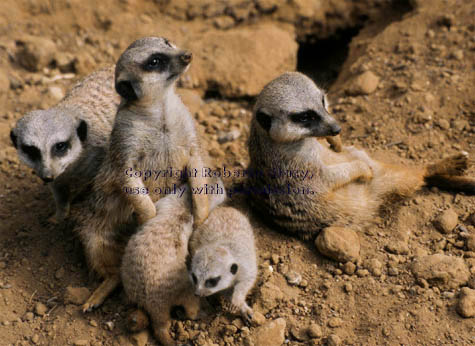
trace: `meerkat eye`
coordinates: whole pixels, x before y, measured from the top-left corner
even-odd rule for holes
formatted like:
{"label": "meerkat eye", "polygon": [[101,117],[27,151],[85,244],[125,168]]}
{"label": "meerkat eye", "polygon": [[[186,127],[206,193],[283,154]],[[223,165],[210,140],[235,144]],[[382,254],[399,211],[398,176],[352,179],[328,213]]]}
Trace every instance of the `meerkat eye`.
{"label": "meerkat eye", "polygon": [[216,287],[216,286],[219,282],[221,278],[219,275],[218,277],[207,279],[205,282],[205,287],[210,288]]}
{"label": "meerkat eye", "polygon": [[165,69],[169,59],[167,56],[159,53],[155,54],[153,54],[147,59],[143,65],[143,69],[147,71],[153,71],[158,70],[160,71]]}
{"label": "meerkat eye", "polygon": [[57,142],[53,147],[53,153],[57,155],[61,155],[65,153],[69,147],[69,143],[67,142]]}
{"label": "meerkat eye", "polygon": [[301,113],[295,113],[290,116],[292,122],[296,123],[305,124],[311,121],[312,121],[316,120],[318,116],[317,113],[311,110],[307,110],[309,111],[299,112]]}
{"label": "meerkat eye", "polygon": [[193,272],[192,277],[193,282],[196,286],[197,282],[197,278],[195,274]]}
{"label": "meerkat eye", "polygon": [[33,146],[26,145],[22,145],[21,149],[32,161],[36,161],[41,159],[41,153],[39,149],[37,147]]}

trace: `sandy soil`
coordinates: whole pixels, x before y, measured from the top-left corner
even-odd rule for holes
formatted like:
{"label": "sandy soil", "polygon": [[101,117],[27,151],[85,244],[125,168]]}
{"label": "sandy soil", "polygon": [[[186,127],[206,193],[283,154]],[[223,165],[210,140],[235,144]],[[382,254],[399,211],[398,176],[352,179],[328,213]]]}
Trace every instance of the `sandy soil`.
{"label": "sandy soil", "polygon": [[[112,64],[129,43],[143,35],[163,35],[195,52],[194,66],[180,83],[187,89],[185,99],[205,135],[205,142],[216,167],[245,168],[248,162],[246,143],[254,96],[267,81],[284,71],[299,68],[312,76],[320,84],[328,86],[333,114],[342,123],[344,143],[359,145],[375,156],[410,165],[420,165],[463,150],[475,158],[475,4],[470,0],[403,1],[393,5],[388,1],[308,1],[236,0],[230,1],[182,0],[60,1],[4,0],[0,8],[0,345],[156,345],[151,335],[130,336],[124,329],[127,307],[124,293],[119,289],[98,310],[84,315],[76,304],[99,284],[96,278],[89,276],[80,242],[68,228],[47,223],[55,207],[49,190],[26,166],[20,163],[8,137],[10,130],[26,111],[53,106],[77,79],[102,66]],[[259,280],[248,301],[267,318],[260,326],[246,327],[238,317],[222,312],[218,306],[210,316],[198,321],[175,321],[172,335],[180,342],[199,345],[373,345],[475,345],[475,321],[460,314],[460,304],[475,314],[475,198],[426,188],[397,208],[391,208],[375,220],[374,226],[358,233],[361,250],[355,264],[339,263],[318,253],[314,245],[276,232],[251,213],[259,254]],[[21,62],[21,42],[34,42],[33,50],[40,59],[28,66]],[[447,209],[455,212],[455,226],[441,233],[436,222]],[[432,254],[444,254],[445,265],[437,262],[431,268]],[[247,204],[237,197],[235,203],[246,210]],[[471,299],[462,299],[461,286],[470,295]],[[424,266],[428,273],[424,278],[418,266]],[[470,167],[468,174],[475,176],[475,169]]]}

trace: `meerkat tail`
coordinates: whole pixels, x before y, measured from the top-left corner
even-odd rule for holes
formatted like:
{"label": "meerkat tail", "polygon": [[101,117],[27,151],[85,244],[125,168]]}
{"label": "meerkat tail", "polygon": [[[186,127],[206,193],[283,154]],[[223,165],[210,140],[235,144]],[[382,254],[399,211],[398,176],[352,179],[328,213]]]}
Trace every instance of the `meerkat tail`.
{"label": "meerkat tail", "polygon": [[425,178],[425,181],[428,186],[433,186],[438,187],[445,190],[457,191],[458,192],[463,192],[469,195],[475,195],[475,178],[463,176],[436,175]]}

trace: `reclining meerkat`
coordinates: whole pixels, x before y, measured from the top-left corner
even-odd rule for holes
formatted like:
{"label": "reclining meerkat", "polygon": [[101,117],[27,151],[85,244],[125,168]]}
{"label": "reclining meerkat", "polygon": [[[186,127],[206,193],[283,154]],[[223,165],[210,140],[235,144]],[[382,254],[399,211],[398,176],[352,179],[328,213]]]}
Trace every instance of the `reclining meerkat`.
{"label": "reclining meerkat", "polygon": [[[189,188],[184,185],[187,190],[182,196],[170,195],[161,199],[155,203],[157,214],[154,218],[144,223],[130,239],[125,250],[121,267],[121,274],[123,286],[129,300],[145,310],[150,317],[154,335],[163,345],[170,345],[174,343],[169,333],[171,322],[170,313],[173,306],[183,306],[187,317],[196,320],[201,300],[193,294],[193,287],[189,281],[185,262],[188,251],[188,241],[192,233],[193,223],[193,217],[191,211],[191,193]],[[139,331],[148,324],[147,317],[143,316],[142,322],[130,319],[128,327],[131,331]],[[225,193],[209,195],[210,211],[217,205],[222,203],[226,197]],[[217,183],[224,189],[223,182],[218,179]],[[133,312],[135,317],[141,312]]]}
{"label": "reclining meerkat", "polygon": [[56,205],[56,214],[49,220],[53,222],[60,222],[69,215],[70,203],[78,195],[84,192],[91,187],[91,183],[104,157],[120,99],[114,88],[114,66],[96,71],[75,84],[63,99],[55,106],[47,110],[36,110],[28,113],[20,119],[10,133],[11,140],[17,150],[20,160],[33,169],[40,178],[51,187]]}
{"label": "reclining meerkat", "polygon": [[253,312],[246,302],[246,296],[255,283],[257,272],[257,263],[254,237],[252,228],[246,216],[232,207],[219,206],[211,212],[204,224],[196,229],[190,238],[189,247],[190,256],[187,263],[190,279],[193,284],[196,296],[204,297],[209,296],[218,292],[227,291],[230,298],[228,306],[231,313],[239,313],[247,323],[252,320]]}
{"label": "reclining meerkat", "polygon": [[272,221],[283,229],[296,234],[304,239],[313,238],[321,229],[330,225],[360,225],[370,221],[380,206],[390,197],[400,197],[409,196],[425,185],[436,185],[475,194],[475,179],[461,176],[468,165],[468,154],[463,152],[422,168],[410,168],[382,163],[371,159],[364,151],[345,146],[340,154],[335,152],[313,138],[335,135],[340,132],[340,127],[328,112],[325,106],[325,95],[309,78],[299,73],[285,73],[266,85],[258,97],[254,108],[249,143],[250,169],[258,171],[284,171],[307,170],[313,175],[312,179],[289,178],[285,175],[273,176],[267,174],[251,175],[249,181],[249,188],[255,191],[250,199],[255,208],[266,215]]}
{"label": "reclining meerkat", "polygon": [[[154,217],[156,213],[155,203],[162,195],[156,192],[181,185],[185,180],[192,189],[205,186],[207,179],[201,176],[203,165],[201,148],[194,121],[189,112],[175,92],[175,82],[188,67],[192,56],[189,52],[179,49],[164,38],[148,37],[137,40],[131,44],[120,57],[116,66],[115,86],[122,99],[111,134],[109,150],[103,164],[94,181],[93,194],[90,201],[92,212],[85,210],[78,216],[79,226],[78,232],[82,240],[90,267],[105,279],[84,305],[82,310],[87,311],[99,305],[120,282],[120,263],[127,235],[122,239],[123,230],[128,231]],[[193,221],[195,225],[201,224],[208,216],[208,200],[205,194],[193,193],[192,198]],[[174,170],[185,170],[190,173],[195,170],[200,174],[180,175],[172,174],[161,176],[157,179],[132,176],[125,174],[130,169],[135,171],[166,170],[170,167]],[[125,188],[135,191],[139,190],[138,194],[125,192]]]}

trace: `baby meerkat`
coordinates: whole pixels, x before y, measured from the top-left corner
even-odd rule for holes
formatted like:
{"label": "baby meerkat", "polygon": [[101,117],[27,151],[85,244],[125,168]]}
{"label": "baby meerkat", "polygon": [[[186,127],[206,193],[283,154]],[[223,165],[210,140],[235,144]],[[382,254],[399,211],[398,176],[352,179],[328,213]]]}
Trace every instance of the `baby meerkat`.
{"label": "baby meerkat", "polygon": [[190,256],[187,264],[191,281],[194,287],[195,294],[202,297],[209,296],[221,291],[230,290],[230,312],[235,313],[240,313],[244,320],[248,322],[252,320],[253,311],[248,305],[245,300],[248,293],[255,283],[257,272],[255,241],[252,228],[246,216],[234,208],[221,206],[211,212],[205,223],[194,231],[191,237],[189,245]]}
{"label": "baby meerkat", "polygon": [[[82,310],[87,311],[99,305],[120,282],[119,270],[121,257],[125,244],[119,234],[125,234],[137,224],[142,224],[156,215],[155,202],[167,191],[171,191],[186,181],[194,189],[205,186],[207,179],[201,175],[203,164],[201,148],[194,121],[187,109],[175,92],[175,82],[187,68],[192,58],[191,53],[178,48],[164,38],[147,37],[138,40],[131,44],[120,57],[116,65],[115,87],[122,98],[111,135],[109,150],[103,164],[94,181],[94,192],[91,198],[92,212],[85,211],[78,216],[79,226],[78,232],[84,244],[87,259],[92,269],[103,277],[104,281],[85,304]],[[201,224],[208,216],[208,200],[206,195],[195,193],[192,197],[193,221],[197,225]],[[184,174],[163,174],[154,178],[126,173],[151,171],[180,171]]]}
{"label": "baby meerkat", "polygon": [[[346,145],[340,153],[334,152],[314,138],[336,135],[340,132],[340,127],[327,111],[324,93],[307,77],[299,73],[285,73],[264,87],[255,104],[249,142],[250,170],[260,173],[250,175],[249,187],[252,192],[250,200],[256,209],[268,216],[271,221],[287,231],[296,234],[305,239],[313,238],[321,229],[330,225],[361,225],[371,220],[378,208],[391,197],[402,197],[411,195],[425,185],[435,185],[475,193],[475,179],[461,176],[468,165],[468,155],[464,152],[422,168],[410,168],[382,163],[372,159],[363,151]],[[289,176],[289,172],[307,172],[305,180],[299,176]]]}
{"label": "baby meerkat", "polygon": [[[183,306],[186,316],[191,319],[195,319],[199,311],[200,302],[199,298],[193,294],[193,288],[188,278],[185,260],[188,253],[188,241],[192,233],[193,223],[193,217],[191,211],[191,193],[188,186],[183,185],[181,189],[187,189],[183,196],[169,195],[156,202],[157,216],[143,224],[131,238],[125,250],[121,267],[121,275],[124,289],[130,301],[135,303],[141,308],[145,309],[150,317],[155,337],[164,345],[170,345],[175,344],[169,333],[171,322],[170,313],[173,306]],[[210,209],[223,202],[226,196],[225,193],[209,195]],[[148,323],[146,315],[142,315],[143,321],[139,322],[134,320],[128,327],[133,331],[138,331]],[[220,179],[217,183],[224,189],[224,185]],[[134,312],[134,316],[140,316],[139,312]]]}
{"label": "baby meerkat", "polygon": [[28,113],[20,119],[10,133],[11,140],[17,150],[20,160],[33,169],[40,178],[51,187],[56,204],[56,214],[50,221],[59,222],[68,216],[71,202],[77,195],[84,192],[91,187],[91,183],[104,157],[120,99],[114,88],[114,67],[112,66],[95,72],[76,83],[63,99],[55,106],[47,110],[36,110]]}

